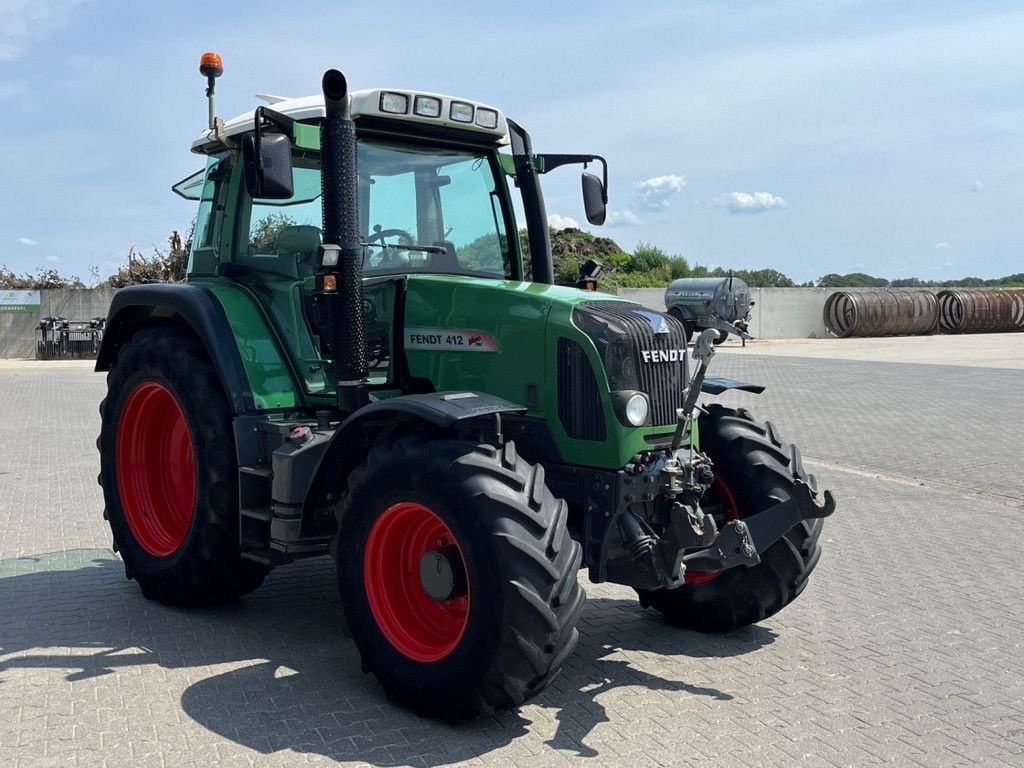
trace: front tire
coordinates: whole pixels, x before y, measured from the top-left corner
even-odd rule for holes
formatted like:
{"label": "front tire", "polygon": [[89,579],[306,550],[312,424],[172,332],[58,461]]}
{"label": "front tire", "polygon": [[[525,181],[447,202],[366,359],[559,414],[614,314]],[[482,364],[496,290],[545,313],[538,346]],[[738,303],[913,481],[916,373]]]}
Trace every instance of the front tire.
{"label": "front tire", "polygon": [[[761,554],[761,563],[752,567],[738,566],[719,573],[687,573],[687,583],[673,590],[639,591],[641,605],[657,609],[674,625],[702,632],[722,632],[759,622],[776,613],[800,596],[821,555],[820,537],[823,520],[813,519],[800,522]],[[794,482],[800,478],[816,494],[816,480],[794,461],[791,446],[782,442],[771,423],[756,423],[748,411],[711,404],[699,419],[700,448],[713,460],[716,479],[709,491],[708,507],[717,511],[723,520],[748,517],[791,498]]]}
{"label": "front tire", "polygon": [[[349,476],[349,492],[339,508],[339,532],[335,547],[340,592],[350,632],[360,652],[364,670],[375,673],[389,698],[423,715],[454,721],[472,717],[482,711],[515,707],[550,683],[579,639],[576,624],[585,596],[577,580],[582,550],[566,531],[567,506],[545,488],[543,469],[517,456],[513,442],[498,448],[460,440],[405,437],[393,445],[375,447],[364,464]],[[449,577],[446,588],[432,598],[420,567],[434,557]]]}
{"label": "front tire", "polygon": [[101,461],[100,481],[115,548],[123,559],[127,576],[138,581],[144,596],[172,605],[210,604],[237,598],[261,585],[268,568],[240,558],[237,471],[230,410],[217,375],[200,341],[180,329],[163,327],[140,330],[120,352],[116,366],[107,374],[108,394],[100,406],[102,424],[98,444]]}

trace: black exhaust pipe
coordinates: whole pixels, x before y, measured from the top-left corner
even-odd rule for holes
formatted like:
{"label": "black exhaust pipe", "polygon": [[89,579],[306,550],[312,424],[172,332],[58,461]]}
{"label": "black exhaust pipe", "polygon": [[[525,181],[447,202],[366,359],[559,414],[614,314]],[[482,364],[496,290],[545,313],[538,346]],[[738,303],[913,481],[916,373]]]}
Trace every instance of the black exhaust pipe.
{"label": "black exhaust pipe", "polygon": [[331,69],[324,73],[322,84],[326,113],[321,129],[323,244],[315,300],[323,309],[319,314],[324,322],[320,332],[327,342],[324,356],[334,361],[327,371],[336,384],[338,408],[346,415],[368,403],[367,379],[369,374],[366,348],[363,303],[362,267],[363,248],[359,232],[357,154],[356,133],[349,106],[347,82],[341,71]]}

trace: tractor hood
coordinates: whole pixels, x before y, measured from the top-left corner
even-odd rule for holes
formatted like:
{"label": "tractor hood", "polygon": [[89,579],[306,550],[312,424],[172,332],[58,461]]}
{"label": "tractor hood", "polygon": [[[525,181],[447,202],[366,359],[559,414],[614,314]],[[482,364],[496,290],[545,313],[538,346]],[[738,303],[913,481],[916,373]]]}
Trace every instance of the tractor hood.
{"label": "tractor hood", "polygon": [[[671,436],[687,375],[685,335],[678,320],[614,296],[562,286],[453,276],[409,276],[407,287],[402,341],[411,376],[428,381],[434,390],[467,390],[485,392],[526,407],[527,414],[545,422],[567,461],[589,466],[621,467],[634,453]],[[644,426],[632,427],[618,415],[621,396],[628,391],[648,393],[652,416]]]}
{"label": "tractor hood", "polygon": [[598,300],[643,308],[610,295],[585,291],[570,287],[459,276],[414,275],[408,278],[403,335],[403,344],[412,375],[429,379],[437,390],[470,389],[489,392],[534,410],[544,389],[557,335],[586,338],[573,324],[573,308],[585,302]]}

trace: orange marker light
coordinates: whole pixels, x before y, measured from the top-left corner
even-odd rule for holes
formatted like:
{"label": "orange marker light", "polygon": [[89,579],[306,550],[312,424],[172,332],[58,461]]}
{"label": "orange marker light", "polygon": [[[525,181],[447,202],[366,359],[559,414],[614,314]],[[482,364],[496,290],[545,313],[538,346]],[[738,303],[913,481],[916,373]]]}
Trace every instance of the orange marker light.
{"label": "orange marker light", "polygon": [[332,274],[325,274],[323,277],[323,289],[326,291],[335,291],[337,288],[337,279],[336,275]]}
{"label": "orange marker light", "polygon": [[223,63],[220,55],[214,52],[206,52],[201,55],[200,61],[199,70],[202,75],[215,78],[223,75]]}

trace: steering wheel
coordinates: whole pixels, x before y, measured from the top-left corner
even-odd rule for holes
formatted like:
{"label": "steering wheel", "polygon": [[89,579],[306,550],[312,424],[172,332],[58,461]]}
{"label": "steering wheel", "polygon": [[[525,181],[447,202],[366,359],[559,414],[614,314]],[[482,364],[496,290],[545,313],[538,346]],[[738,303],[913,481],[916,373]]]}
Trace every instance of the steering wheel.
{"label": "steering wheel", "polygon": [[[394,237],[399,239],[395,245],[400,246],[406,244],[411,245],[416,242],[412,234],[405,230],[397,228],[384,229],[379,225],[375,225],[372,233],[366,238],[367,245],[379,240],[380,245],[388,245],[385,238]],[[380,260],[376,266],[381,267],[387,267],[405,265],[409,263],[409,257],[407,252],[397,253],[392,246],[383,250]]]}
{"label": "steering wheel", "polygon": [[376,240],[379,240],[381,245],[386,245],[386,238],[393,237],[397,237],[401,240],[406,240],[410,245],[416,242],[412,234],[405,230],[396,228],[384,229],[379,225],[373,226],[373,233],[367,237],[367,243],[372,243]]}

